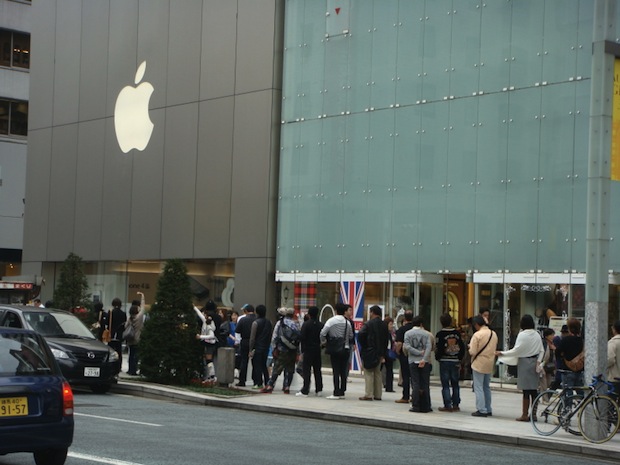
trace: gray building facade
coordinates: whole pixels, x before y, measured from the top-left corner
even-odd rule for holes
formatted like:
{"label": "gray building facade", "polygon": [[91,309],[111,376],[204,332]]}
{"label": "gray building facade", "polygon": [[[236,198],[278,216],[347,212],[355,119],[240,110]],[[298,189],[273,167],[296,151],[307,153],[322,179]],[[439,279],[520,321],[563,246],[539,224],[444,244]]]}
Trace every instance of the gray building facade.
{"label": "gray building facade", "polygon": [[[42,274],[48,283],[41,293],[50,298],[57,266],[71,251],[85,260],[92,293],[108,305],[113,297],[132,300],[134,288],[146,290],[147,298],[153,298],[161,261],[171,257],[185,259],[199,294],[230,306],[240,307],[244,302],[261,303],[275,301],[274,276],[281,77],[282,5],[278,0],[182,0],[106,0],[100,1],[52,0],[33,4],[33,60],[23,265],[23,273]],[[116,102],[122,88],[147,83],[153,87],[147,111],[154,128],[145,148],[122,151],[115,124]],[[139,116],[129,116],[130,124],[138,124]],[[142,64],[142,76],[135,75]],[[140,133],[139,127],[128,132]]]}

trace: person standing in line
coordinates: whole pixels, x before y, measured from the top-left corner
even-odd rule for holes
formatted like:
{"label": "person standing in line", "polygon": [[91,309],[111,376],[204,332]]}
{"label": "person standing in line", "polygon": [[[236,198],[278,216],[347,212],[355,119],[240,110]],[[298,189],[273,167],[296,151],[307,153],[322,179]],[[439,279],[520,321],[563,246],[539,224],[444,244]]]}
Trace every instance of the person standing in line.
{"label": "person standing in line", "polygon": [[272,324],[270,320],[266,319],[266,308],[263,304],[256,307],[256,318],[251,325],[250,344],[249,349],[252,362],[253,389],[262,389],[269,379],[269,372],[267,366],[267,361],[272,335]]}
{"label": "person standing in line", "polygon": [[249,304],[244,304],[242,308],[244,312],[244,316],[239,318],[236,327],[236,333],[240,335],[240,357],[239,380],[236,386],[241,387],[245,387],[246,385],[247,374],[249,362],[249,351],[251,331],[252,324],[256,317],[254,307]]}
{"label": "person standing in line", "polygon": [[133,326],[134,336],[132,341],[127,340],[128,352],[128,374],[137,377],[139,353],[139,342],[144,323],[144,305],[139,306],[135,305],[131,305],[129,312],[129,318],[125,324]]}
{"label": "person standing in line", "polygon": [[529,407],[536,397],[540,377],[539,374],[543,370],[542,366],[543,358],[545,353],[541,336],[535,329],[534,319],[531,315],[527,314],[522,316],[520,323],[520,330],[517,336],[514,347],[507,351],[496,351],[495,354],[499,357],[499,361],[508,365],[517,365],[518,374],[517,387],[523,391],[522,408],[522,413],[520,417],[516,418],[516,421],[529,421]]}
{"label": "person standing in line", "polygon": [[385,378],[384,381],[385,392],[394,392],[394,373],[393,368],[394,362],[397,358],[397,354],[395,350],[396,343],[394,325],[394,319],[390,317],[386,317],[383,321],[388,333],[387,354],[381,369],[384,373]]}
{"label": "person standing in line", "polygon": [[407,310],[404,314],[404,323],[396,332],[396,343],[395,347],[398,357],[402,379],[402,398],[394,401],[398,403],[408,404],[410,402],[411,388],[411,376],[409,367],[408,356],[403,349],[404,336],[406,332],[413,328],[413,324],[412,321],[414,317],[412,310]]}
{"label": "person standing in line", "polygon": [[440,377],[442,388],[443,407],[438,408],[439,411],[450,412],[459,411],[460,397],[460,388],[459,383],[461,362],[465,354],[465,346],[460,331],[453,327],[452,322],[452,318],[449,313],[445,313],[440,316],[440,321],[442,328],[436,335],[436,349],[435,356],[439,364]]}
{"label": "person standing in line", "polygon": [[569,335],[562,337],[560,342],[556,347],[556,357],[559,363],[561,372],[561,379],[562,387],[566,387],[583,386],[584,382],[583,377],[583,369],[579,371],[574,372],[567,367],[565,361],[570,361],[577,357],[584,349],[584,341],[581,335],[581,322],[575,318],[569,318],[567,324]]}
{"label": "person standing in line", "polygon": [[107,327],[108,323],[108,313],[104,310],[104,306],[102,302],[99,301],[94,304],[94,311],[97,316],[97,321],[93,327],[95,330],[97,339],[102,340],[104,331]]}
{"label": "person standing in line", "polygon": [[194,306],[194,310],[201,323],[201,332],[195,336],[203,345],[204,352],[203,356],[204,376],[203,381],[206,383],[210,383],[214,384],[216,382],[214,358],[217,348],[217,337],[215,333],[215,323],[212,318],[212,317],[207,314],[204,308],[201,310]]}
{"label": "person standing in line", "polygon": [[386,325],[383,324],[382,318],[382,311],[379,306],[375,305],[370,308],[370,316],[368,321],[363,325],[358,334],[358,339],[360,346],[361,357],[364,370],[365,390],[365,394],[358,399],[364,401],[381,400],[382,396],[383,386],[381,372],[381,364],[385,361],[389,336]]}
{"label": "person standing in line", "polygon": [[473,324],[475,331],[469,343],[469,353],[471,356],[471,364],[474,388],[476,407],[476,411],[472,413],[472,416],[479,417],[485,417],[492,416],[492,399],[490,387],[490,380],[495,364],[495,354],[499,337],[489,328],[485,320],[480,314],[473,318]]}
{"label": "person standing in line", "polygon": [[422,317],[418,315],[413,318],[413,328],[405,333],[403,346],[408,354],[409,367],[411,376],[412,396],[412,403],[411,412],[424,413],[432,412],[430,397],[430,373],[431,365],[430,360],[432,348],[431,334],[424,327]]}
{"label": "person standing in line", "polygon": [[307,313],[308,318],[303,324],[301,328],[302,375],[303,379],[303,385],[300,391],[295,395],[301,397],[307,397],[310,389],[311,373],[312,371],[314,374],[316,396],[320,396],[323,389],[323,383],[321,369],[321,350],[320,333],[324,325],[318,320],[319,310],[317,306],[310,306]]}
{"label": "person standing in line", "polygon": [[328,319],[320,333],[321,345],[328,345],[327,349],[330,356],[333,374],[333,381],[334,387],[333,394],[325,398],[331,400],[344,399],[347,385],[347,376],[351,349],[355,341],[353,327],[345,315],[351,308],[348,304],[339,303],[335,305],[336,315]]}
{"label": "person standing in line", "polygon": [[620,320],[616,320],[612,326],[612,338],[608,341],[607,372],[607,380],[615,384],[616,393],[620,393],[620,324]]}
{"label": "person standing in line", "polygon": [[108,327],[111,339],[107,344],[116,351],[119,357],[119,363],[122,367],[122,336],[127,318],[126,312],[122,310],[122,301],[118,298],[114,298],[112,301],[112,308],[108,313]]}
{"label": "person standing in line", "polygon": [[555,336],[555,331],[550,328],[546,328],[543,330],[542,337],[543,347],[545,351],[543,358],[543,372],[539,382],[539,392],[543,392],[550,388],[551,385],[555,376],[555,345],[552,343]]}
{"label": "person standing in line", "polygon": [[290,379],[286,373],[294,374],[296,360],[298,356],[301,337],[301,329],[297,320],[293,319],[294,313],[294,308],[279,308],[278,313],[283,316],[275,325],[271,342],[274,360],[274,365],[271,376],[267,382],[264,388],[259,391],[262,393],[272,393],[278,377],[284,370],[284,385],[283,390],[286,395],[290,393]]}

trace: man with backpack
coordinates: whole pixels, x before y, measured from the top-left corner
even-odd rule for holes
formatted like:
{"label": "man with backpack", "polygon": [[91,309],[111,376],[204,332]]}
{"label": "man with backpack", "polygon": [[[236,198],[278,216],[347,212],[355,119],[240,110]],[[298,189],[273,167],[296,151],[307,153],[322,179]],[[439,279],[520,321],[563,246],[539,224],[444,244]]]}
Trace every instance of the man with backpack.
{"label": "man with backpack", "polygon": [[274,365],[271,377],[264,388],[259,391],[262,393],[272,393],[275,384],[280,373],[285,372],[284,386],[283,390],[285,394],[290,394],[290,385],[295,369],[295,364],[297,359],[301,337],[301,333],[299,323],[293,319],[294,313],[294,308],[279,308],[278,313],[283,316],[276,324],[273,332],[271,344],[273,351]]}

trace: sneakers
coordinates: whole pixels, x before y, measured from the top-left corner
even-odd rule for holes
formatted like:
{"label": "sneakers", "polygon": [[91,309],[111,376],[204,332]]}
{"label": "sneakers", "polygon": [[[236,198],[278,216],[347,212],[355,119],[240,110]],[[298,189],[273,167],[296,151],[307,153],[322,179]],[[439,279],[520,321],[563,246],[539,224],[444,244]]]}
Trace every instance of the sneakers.
{"label": "sneakers", "polygon": [[300,397],[308,397],[308,394],[304,394],[304,393],[300,391],[296,393],[295,396]]}
{"label": "sneakers", "polygon": [[272,393],[273,389],[273,387],[271,386],[265,386],[264,388],[260,389],[259,393]]}
{"label": "sneakers", "polygon": [[339,400],[340,398],[340,396],[330,395],[331,396],[327,396],[326,399],[331,400]]}
{"label": "sneakers", "polygon": [[485,417],[485,418],[490,415],[486,414],[488,413],[483,413],[479,411],[476,411],[472,413],[471,416],[478,417]]}
{"label": "sneakers", "polygon": [[255,390],[259,390],[263,388],[263,385],[255,385],[251,387],[253,388],[251,389]]}

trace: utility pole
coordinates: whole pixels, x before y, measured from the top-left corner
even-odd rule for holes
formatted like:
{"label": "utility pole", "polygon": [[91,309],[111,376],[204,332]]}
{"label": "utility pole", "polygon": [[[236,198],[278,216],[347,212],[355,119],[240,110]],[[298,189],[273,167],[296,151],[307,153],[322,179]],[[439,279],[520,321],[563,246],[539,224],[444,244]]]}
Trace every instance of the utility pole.
{"label": "utility pole", "polygon": [[594,374],[606,373],[609,295],[609,247],[610,235],[609,228],[610,208],[612,125],[615,56],[620,56],[620,45],[615,42],[616,35],[615,20],[616,0],[595,0],[593,32],[588,168],[587,193],[586,281],[585,340],[586,347],[585,380],[588,384]]}

